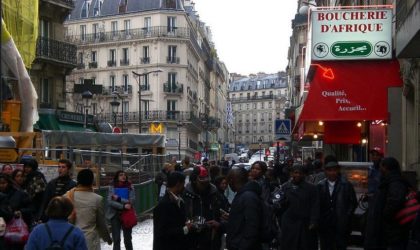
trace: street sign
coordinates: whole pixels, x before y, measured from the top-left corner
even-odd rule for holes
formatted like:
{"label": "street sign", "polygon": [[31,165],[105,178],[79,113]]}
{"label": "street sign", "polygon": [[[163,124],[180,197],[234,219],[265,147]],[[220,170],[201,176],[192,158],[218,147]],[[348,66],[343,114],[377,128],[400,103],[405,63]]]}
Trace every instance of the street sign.
{"label": "street sign", "polygon": [[393,19],[392,8],[384,7],[379,8],[347,9],[316,9],[311,12],[311,21],[310,26],[312,37],[308,52],[311,51],[311,59],[319,61],[326,60],[353,60],[376,59],[388,59],[392,58],[392,39]]}
{"label": "street sign", "polygon": [[113,133],[121,133],[121,129],[118,127],[114,127],[112,130]]}
{"label": "street sign", "polygon": [[280,140],[289,141],[291,140],[291,120],[289,119],[276,119],[275,122],[275,134],[276,140]]}
{"label": "street sign", "polygon": [[18,155],[15,149],[0,149],[0,162],[15,162],[17,160],[18,156]]}

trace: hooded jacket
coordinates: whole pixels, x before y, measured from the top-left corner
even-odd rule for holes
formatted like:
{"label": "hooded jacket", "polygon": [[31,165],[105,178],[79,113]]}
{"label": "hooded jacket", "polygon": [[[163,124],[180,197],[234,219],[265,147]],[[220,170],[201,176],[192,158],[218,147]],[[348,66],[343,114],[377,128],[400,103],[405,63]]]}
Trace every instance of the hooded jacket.
{"label": "hooded jacket", "polygon": [[262,221],[261,202],[260,198],[261,192],[261,187],[256,181],[250,181],[239,190],[232,202],[227,228],[227,235],[226,244],[228,249],[253,250],[261,249],[260,234],[260,228]]}

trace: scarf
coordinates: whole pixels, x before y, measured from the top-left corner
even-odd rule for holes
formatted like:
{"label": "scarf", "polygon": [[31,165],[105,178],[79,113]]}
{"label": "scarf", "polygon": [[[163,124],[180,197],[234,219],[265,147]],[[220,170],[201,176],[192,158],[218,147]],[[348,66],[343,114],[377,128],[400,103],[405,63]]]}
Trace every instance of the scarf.
{"label": "scarf", "polygon": [[73,209],[71,213],[68,218],[68,220],[71,224],[75,224],[77,216],[76,217],[76,213],[75,204],[74,195],[76,191],[85,192],[93,192],[93,188],[91,186],[89,187],[79,185],[74,188],[73,188],[66,193],[66,196],[70,199],[73,204]]}

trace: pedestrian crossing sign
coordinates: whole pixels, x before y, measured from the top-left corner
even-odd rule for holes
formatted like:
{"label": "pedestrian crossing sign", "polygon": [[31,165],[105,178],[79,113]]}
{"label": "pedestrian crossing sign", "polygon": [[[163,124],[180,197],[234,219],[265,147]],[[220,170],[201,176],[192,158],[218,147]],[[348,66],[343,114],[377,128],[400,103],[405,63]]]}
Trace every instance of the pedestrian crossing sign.
{"label": "pedestrian crossing sign", "polygon": [[275,135],[277,140],[285,140],[289,141],[290,140],[291,130],[291,120],[289,119],[276,119],[275,122]]}

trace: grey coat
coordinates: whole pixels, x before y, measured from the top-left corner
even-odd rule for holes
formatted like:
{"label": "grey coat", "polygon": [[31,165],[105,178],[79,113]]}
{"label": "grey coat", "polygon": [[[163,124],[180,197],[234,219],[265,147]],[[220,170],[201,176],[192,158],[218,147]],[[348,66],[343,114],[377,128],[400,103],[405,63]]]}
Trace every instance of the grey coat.
{"label": "grey coat", "polygon": [[106,219],[110,221],[124,209],[124,205],[128,203],[130,203],[134,206],[135,198],[135,194],[134,190],[130,190],[129,193],[129,200],[124,199],[122,198],[118,200],[112,200],[112,196],[115,192],[114,191],[114,186],[110,185],[109,188],[108,194],[107,205],[106,213],[105,215]]}

